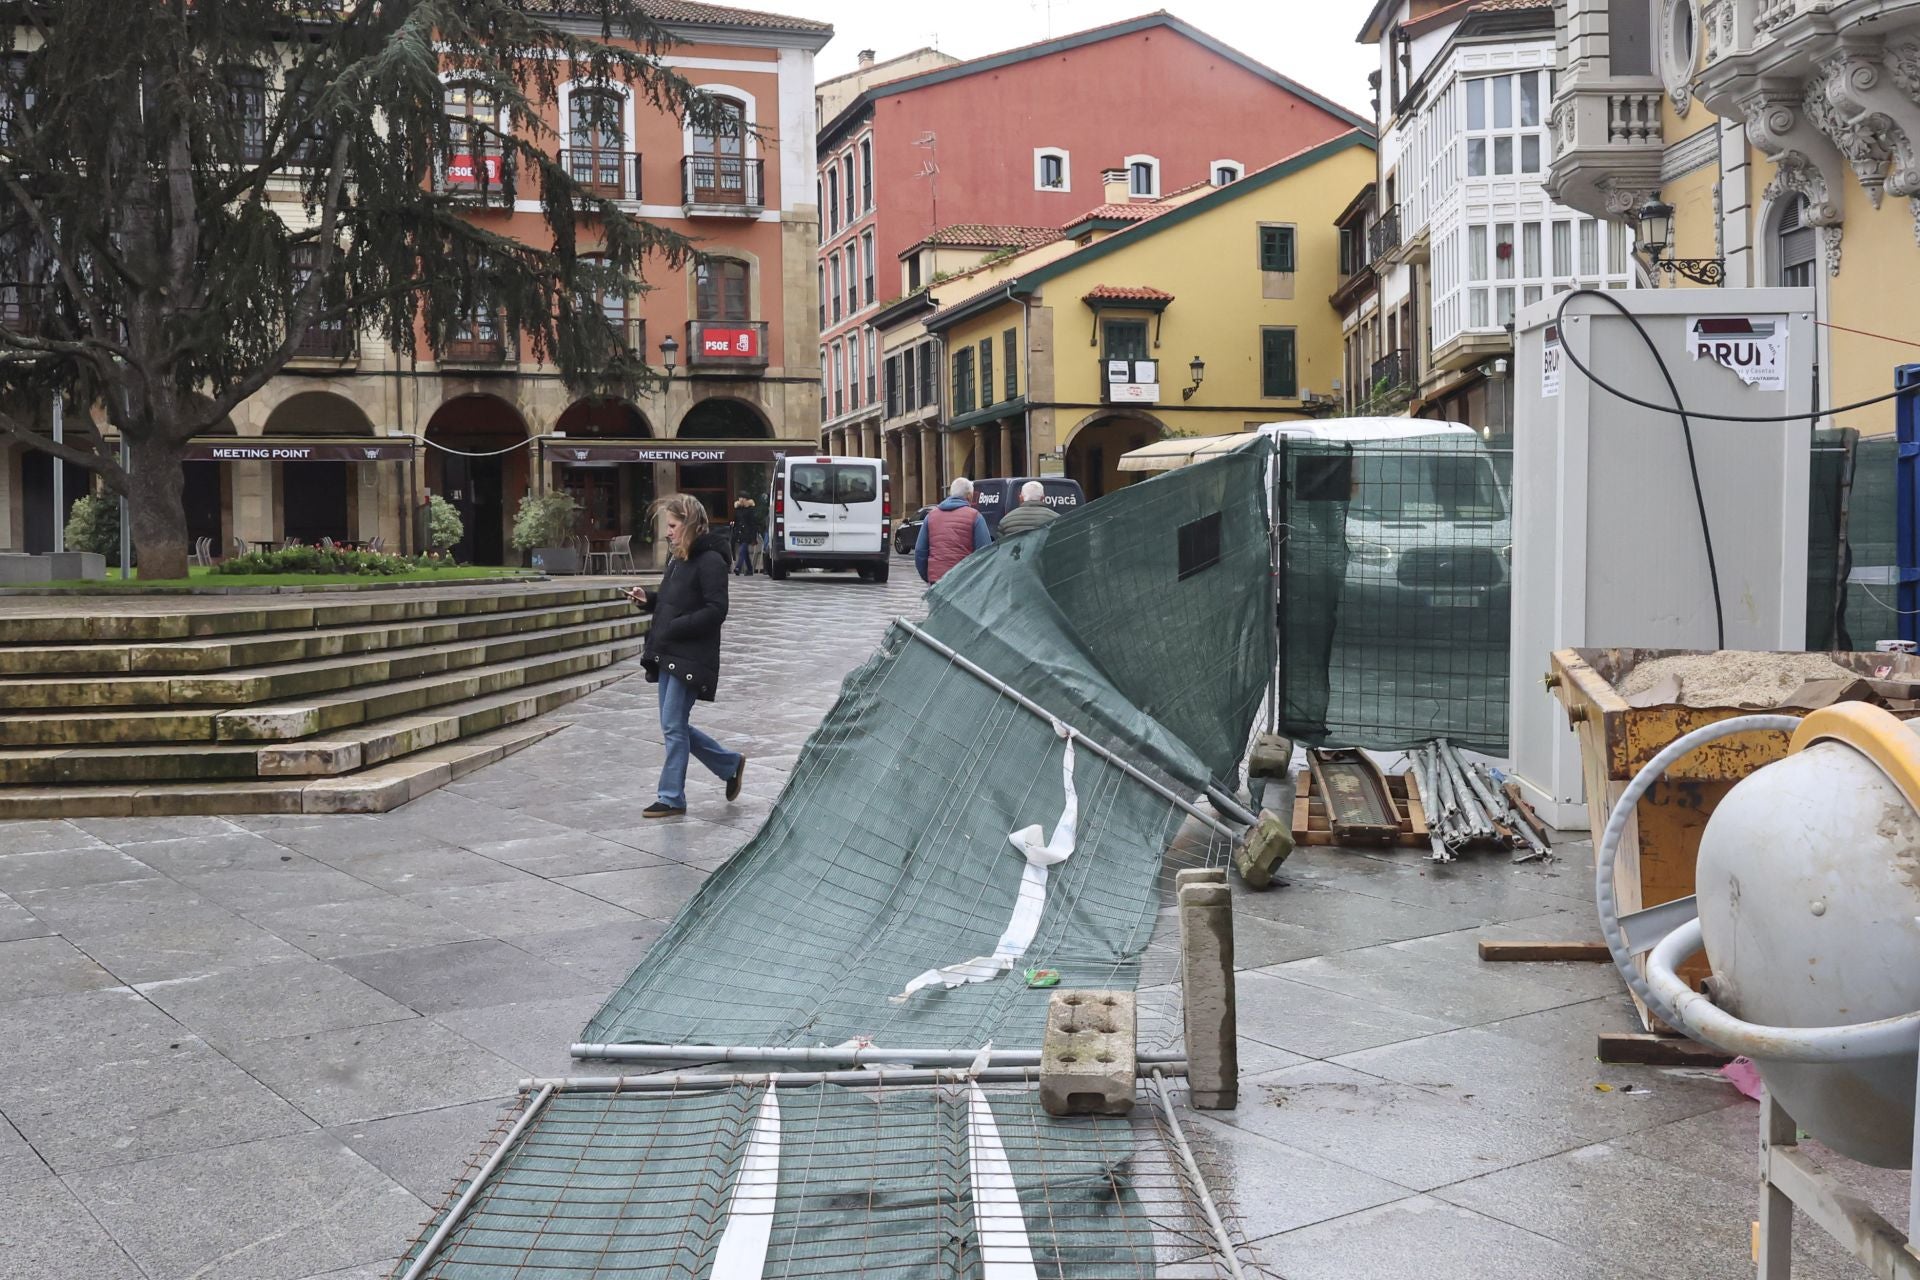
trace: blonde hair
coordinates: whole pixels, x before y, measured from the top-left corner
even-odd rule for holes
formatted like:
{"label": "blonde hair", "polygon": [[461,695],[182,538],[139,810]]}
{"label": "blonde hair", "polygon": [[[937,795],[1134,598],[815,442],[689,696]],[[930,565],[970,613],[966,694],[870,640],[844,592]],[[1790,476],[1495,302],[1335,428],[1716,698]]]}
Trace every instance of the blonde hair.
{"label": "blonde hair", "polygon": [[654,502],[649,510],[652,518],[671,517],[682,525],[682,536],[679,541],[670,544],[671,555],[686,561],[692,544],[709,531],[709,519],[704,506],[698,499],[686,494],[674,494]]}

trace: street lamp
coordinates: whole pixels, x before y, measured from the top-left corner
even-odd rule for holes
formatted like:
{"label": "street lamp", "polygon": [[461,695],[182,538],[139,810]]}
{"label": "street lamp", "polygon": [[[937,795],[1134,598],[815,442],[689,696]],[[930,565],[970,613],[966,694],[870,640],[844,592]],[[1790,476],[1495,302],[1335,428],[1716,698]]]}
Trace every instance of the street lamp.
{"label": "street lamp", "polygon": [[1699,259],[1679,259],[1661,254],[1672,244],[1673,207],[1652,196],[1637,212],[1637,244],[1647,255],[1650,269],[1680,276],[1705,285],[1717,286],[1723,283],[1725,260],[1721,258]]}
{"label": "street lamp", "polygon": [[675,369],[679,343],[670,333],[660,341],[660,347],[664,368],[669,375]]}
{"label": "street lamp", "polygon": [[1190,400],[1197,391],[1204,379],[1205,367],[1204,361],[1196,355],[1190,362],[1188,367],[1192,385],[1182,391],[1183,400]]}

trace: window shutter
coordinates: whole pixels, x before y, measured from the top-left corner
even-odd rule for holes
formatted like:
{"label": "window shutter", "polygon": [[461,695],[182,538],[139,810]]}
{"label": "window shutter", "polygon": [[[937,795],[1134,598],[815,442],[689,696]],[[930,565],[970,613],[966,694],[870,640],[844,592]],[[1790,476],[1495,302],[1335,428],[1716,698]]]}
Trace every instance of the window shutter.
{"label": "window shutter", "polygon": [[1269,398],[1294,398],[1297,394],[1295,347],[1295,331],[1291,329],[1270,328],[1262,330],[1262,344],[1263,396]]}
{"label": "window shutter", "polygon": [[954,354],[952,364],[952,400],[950,416],[963,412],[964,364],[971,355],[971,351],[959,351]]}
{"label": "window shutter", "polygon": [[991,339],[981,340],[979,347],[980,359],[979,363],[980,377],[980,403],[983,408],[993,403],[994,392],[993,371],[993,347]]}
{"label": "window shutter", "polygon": [[1018,372],[1015,351],[1017,340],[1017,329],[1008,329],[1003,333],[1002,344],[1006,398],[1012,400],[1018,396]]}

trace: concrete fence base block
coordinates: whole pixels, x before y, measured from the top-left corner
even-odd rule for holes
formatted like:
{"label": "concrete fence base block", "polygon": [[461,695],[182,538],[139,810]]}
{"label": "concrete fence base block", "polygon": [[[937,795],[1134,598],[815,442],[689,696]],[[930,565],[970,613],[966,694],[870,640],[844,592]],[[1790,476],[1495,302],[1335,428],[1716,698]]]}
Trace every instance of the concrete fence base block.
{"label": "concrete fence base block", "polygon": [[1123,991],[1069,990],[1054,993],[1050,999],[1047,1026],[1043,1043],[1039,1085],[1042,1106],[1049,1115],[1125,1115],[1133,1110],[1136,1084],[1136,1010],[1134,993]]}
{"label": "concrete fence base block", "polygon": [[1248,778],[1286,778],[1289,773],[1294,746],[1291,740],[1283,736],[1270,733],[1262,733],[1256,738],[1248,758]]}
{"label": "concrete fence base block", "polygon": [[1223,883],[1190,882],[1178,888],[1181,947],[1181,990],[1190,1104],[1199,1109],[1233,1109],[1238,1103],[1237,1019],[1234,973],[1234,944],[1230,887]]}
{"label": "concrete fence base block", "polygon": [[1249,830],[1244,840],[1234,851],[1234,864],[1244,883],[1251,889],[1265,889],[1271,885],[1274,872],[1292,852],[1294,845],[1288,824],[1277,814],[1269,810],[1262,810],[1257,824]]}

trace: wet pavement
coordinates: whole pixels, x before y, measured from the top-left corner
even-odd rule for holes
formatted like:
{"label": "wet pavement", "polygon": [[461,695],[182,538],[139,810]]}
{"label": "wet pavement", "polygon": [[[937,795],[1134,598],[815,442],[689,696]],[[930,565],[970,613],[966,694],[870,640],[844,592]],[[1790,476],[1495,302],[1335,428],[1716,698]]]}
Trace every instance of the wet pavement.
{"label": "wet pavement", "polygon": [[[806,736],[894,615],[918,613],[920,588],[906,561],[886,587],[838,576],[737,582],[720,704],[700,707],[695,721],[751,759],[742,802],[727,806],[715,781],[695,773],[685,820],[643,823],[660,757],[654,690],[636,675],[555,713],[565,731],[388,815],[92,820],[0,824],[0,1270],[17,1280],[370,1280],[382,1276],[484,1142],[520,1077],[566,1071],[568,1043],[700,884],[763,820]],[[1416,851],[1299,850],[1269,893],[1235,892],[1243,1085],[1239,1110],[1189,1117],[1224,1197],[1271,1273],[1291,1280],[1749,1276],[1757,1108],[1710,1071],[1603,1067],[1593,1059],[1595,1033],[1636,1024],[1608,966],[1479,962],[1478,940],[1593,937],[1588,847],[1569,843],[1552,865],[1513,867],[1501,854],[1438,868]],[[1796,1276],[1865,1275],[1803,1224]],[[1905,1203],[1904,1177],[1852,1170],[1889,1214]]]}

